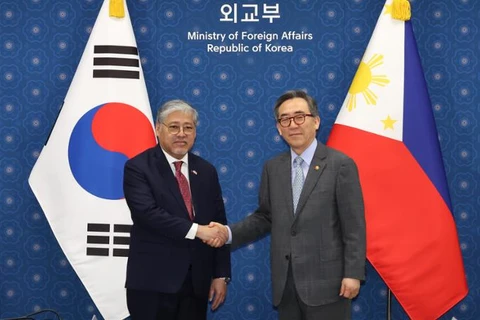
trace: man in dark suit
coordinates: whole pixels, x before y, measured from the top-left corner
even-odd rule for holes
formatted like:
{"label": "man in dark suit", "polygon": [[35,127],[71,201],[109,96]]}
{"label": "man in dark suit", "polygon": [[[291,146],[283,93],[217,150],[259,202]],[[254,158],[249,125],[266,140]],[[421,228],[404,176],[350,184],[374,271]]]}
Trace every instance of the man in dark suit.
{"label": "man in dark suit", "polygon": [[[274,306],[278,306],[280,320],[338,320],[351,319],[351,299],[357,296],[360,286],[360,281],[364,279],[366,252],[366,236],[363,199],[356,165],[351,158],[318,142],[315,137],[320,125],[320,118],[315,100],[302,91],[288,91],[277,100],[274,110],[278,132],[290,146],[290,150],[268,161],[263,168],[259,193],[259,207],[252,215],[228,229],[232,243],[232,249],[271,233],[271,270]],[[211,240],[210,245],[221,245],[221,240]]]}
{"label": "man in dark suit", "polygon": [[218,228],[208,228],[208,222],[213,221],[226,224],[226,218],[223,200],[216,170],[210,163],[189,152],[196,138],[197,111],[185,102],[180,100],[173,100],[164,104],[157,113],[156,128],[159,145],[147,150],[126,162],[124,173],[124,190],[125,198],[130,209],[133,222],[127,268],[126,288],[127,292],[127,304],[133,320],[202,320],[206,318],[208,300],[212,300],[212,309],[216,309],[224,300],[226,295],[226,284],[230,278],[230,252],[228,247],[214,248],[204,243],[210,239],[223,236]]}

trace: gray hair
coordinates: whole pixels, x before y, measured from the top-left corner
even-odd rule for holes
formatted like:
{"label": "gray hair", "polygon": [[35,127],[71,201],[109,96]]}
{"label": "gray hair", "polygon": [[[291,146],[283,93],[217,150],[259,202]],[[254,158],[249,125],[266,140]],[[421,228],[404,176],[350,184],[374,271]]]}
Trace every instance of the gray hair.
{"label": "gray hair", "polygon": [[156,117],[156,124],[164,123],[163,122],[172,112],[179,111],[183,112],[183,113],[192,115],[195,127],[197,125],[198,117],[198,113],[191,105],[186,102],[182,100],[177,99],[175,100],[171,100],[166,102],[158,109]]}
{"label": "gray hair", "polygon": [[319,113],[318,109],[317,104],[314,98],[313,98],[304,91],[302,90],[292,90],[285,92],[283,95],[278,98],[275,104],[274,109],[274,113],[275,119],[278,119],[279,115],[279,111],[278,111],[281,104],[282,104],[286,101],[295,98],[299,98],[304,99],[307,103],[309,108],[309,112],[315,117],[319,117]]}

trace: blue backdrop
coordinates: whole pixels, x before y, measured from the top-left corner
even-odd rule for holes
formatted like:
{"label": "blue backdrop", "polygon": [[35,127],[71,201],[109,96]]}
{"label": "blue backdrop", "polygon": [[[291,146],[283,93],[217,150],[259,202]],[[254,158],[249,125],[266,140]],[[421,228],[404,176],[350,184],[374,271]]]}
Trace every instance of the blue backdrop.
{"label": "blue backdrop", "polygon": [[[214,164],[219,173],[229,220],[234,223],[255,209],[260,172],[264,161],[287,147],[275,130],[272,109],[275,99],[288,88],[304,88],[318,100],[322,122],[318,137],[320,141],[325,142],[371,35],[385,0],[259,0],[255,1],[207,0],[127,0],[135,32],[152,108],[154,112],[162,102],[174,98],[186,99],[199,109],[200,122],[194,151]],[[99,313],[60,249],[42,211],[28,186],[27,178],[54,123],[103,0],[50,1],[44,0],[0,0],[0,318],[19,316],[47,307],[58,310],[64,319],[90,319]],[[469,295],[441,319],[480,320],[479,258],[480,228],[480,194],[478,184],[480,180],[480,131],[478,124],[480,113],[478,52],[480,44],[479,28],[480,2],[475,0],[412,1],[413,23],[435,114],[470,290]],[[232,256],[233,278],[225,304],[209,319],[278,319],[271,303],[268,238],[235,252]],[[292,46],[292,53],[207,53],[207,43],[222,44],[218,41],[189,41],[186,34],[192,31],[229,33],[237,31],[262,32],[304,31],[313,35],[312,40],[278,41]],[[353,305],[353,319],[385,319],[387,287],[369,265],[366,281]],[[221,5],[237,3],[237,22],[221,22]],[[271,5],[279,4],[279,18],[273,18],[273,24],[261,16],[264,4]],[[241,22],[245,14],[253,11],[243,4],[259,4],[259,22]],[[393,305],[393,319],[407,319],[398,304]],[[243,44],[252,45],[258,42],[245,40]]]}

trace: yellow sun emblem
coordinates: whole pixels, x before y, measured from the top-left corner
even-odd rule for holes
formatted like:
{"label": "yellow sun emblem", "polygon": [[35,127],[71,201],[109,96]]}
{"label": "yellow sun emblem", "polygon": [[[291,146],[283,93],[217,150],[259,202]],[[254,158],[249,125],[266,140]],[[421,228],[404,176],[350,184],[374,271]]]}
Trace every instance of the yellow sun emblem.
{"label": "yellow sun emblem", "polygon": [[372,69],[383,64],[383,55],[376,54],[366,63],[362,61],[360,64],[351,86],[348,92],[350,96],[349,96],[347,104],[348,111],[352,111],[356,106],[356,95],[361,93],[365,99],[366,103],[369,105],[376,105],[377,97],[374,93],[369,87],[371,83],[381,86],[387,85],[390,81],[385,75],[372,75]]}

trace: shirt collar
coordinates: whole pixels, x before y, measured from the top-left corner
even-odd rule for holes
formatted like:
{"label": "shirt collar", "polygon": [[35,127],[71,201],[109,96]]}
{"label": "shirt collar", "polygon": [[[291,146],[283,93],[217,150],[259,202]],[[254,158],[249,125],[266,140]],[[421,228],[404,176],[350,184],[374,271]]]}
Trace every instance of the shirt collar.
{"label": "shirt collar", "polygon": [[318,143],[316,139],[314,139],[310,145],[302,154],[298,155],[291,149],[290,148],[291,155],[291,159],[292,169],[293,167],[293,162],[296,157],[299,156],[303,159],[307,166],[311,166],[310,165],[313,159]]}
{"label": "shirt collar", "polygon": [[173,163],[179,161],[183,161],[187,166],[188,169],[188,153],[181,159],[177,159],[168,154],[162,147],[161,149],[165,156],[169,164],[173,165]]}

